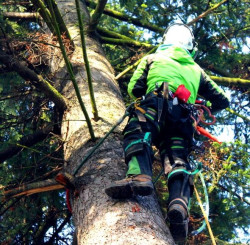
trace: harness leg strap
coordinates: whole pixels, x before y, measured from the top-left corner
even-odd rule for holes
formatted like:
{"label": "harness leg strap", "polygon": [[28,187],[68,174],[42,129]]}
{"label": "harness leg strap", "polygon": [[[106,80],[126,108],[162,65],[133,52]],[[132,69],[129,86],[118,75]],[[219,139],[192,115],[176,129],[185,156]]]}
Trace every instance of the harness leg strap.
{"label": "harness leg strap", "polygon": [[[181,171],[182,168],[184,171],[184,168],[180,167],[178,168],[177,168],[173,169],[172,173],[169,174],[168,183],[169,194],[168,205],[174,200],[177,199],[182,199],[185,203],[184,208],[185,206],[185,209],[189,202],[189,200],[193,193],[193,180],[192,176],[187,174],[187,173]],[[178,169],[178,171],[174,171],[177,170]]]}
{"label": "harness leg strap", "polygon": [[185,168],[183,167],[177,167],[169,174],[168,183],[169,194],[168,205],[168,211],[167,218],[170,223],[170,230],[173,237],[176,242],[182,242],[186,239],[188,232],[188,204],[192,191],[191,183],[190,178],[191,176],[184,172]]}

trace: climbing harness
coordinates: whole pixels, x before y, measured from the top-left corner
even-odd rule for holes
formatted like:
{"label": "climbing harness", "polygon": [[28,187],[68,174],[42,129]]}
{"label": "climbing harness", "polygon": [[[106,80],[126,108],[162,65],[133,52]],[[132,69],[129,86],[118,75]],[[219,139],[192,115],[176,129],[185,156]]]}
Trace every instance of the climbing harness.
{"label": "climbing harness", "polygon": [[[168,181],[174,174],[183,173],[184,173],[190,176],[196,175],[197,173],[201,181],[204,193],[205,199],[205,211],[204,209],[200,200],[200,199],[199,195],[195,186],[194,187],[195,193],[203,214],[204,218],[202,225],[196,230],[192,231],[190,235],[195,236],[202,232],[205,228],[207,226],[211,237],[212,243],[214,245],[216,244],[214,238],[209,222],[207,217],[209,216],[209,202],[207,190],[205,183],[204,178],[201,172],[202,168],[202,163],[200,162],[199,161],[195,170],[191,172],[184,169],[179,168],[172,171],[167,175]],[[201,134],[207,137],[216,142],[221,143],[217,139],[204,129],[201,127],[197,125],[200,123],[202,123],[206,125],[210,125],[214,124],[216,120],[214,116],[213,116],[208,108],[204,105],[200,104],[196,104],[192,105],[182,104],[182,106],[187,107],[192,106],[192,112],[191,118],[193,119],[195,128],[198,134]],[[163,167],[161,171],[154,180],[153,182],[154,186],[164,172],[164,168]],[[208,116],[213,119],[212,120],[211,122],[206,122],[204,119],[204,109],[208,114]],[[195,111],[196,111],[197,117],[197,119],[195,119],[194,112]]]}
{"label": "climbing harness", "polygon": [[202,168],[202,163],[199,162],[197,168],[192,172],[188,171],[184,169],[178,169],[174,170],[170,173],[168,174],[168,178],[169,180],[171,176],[177,173],[183,173],[183,172],[187,174],[188,175],[194,175],[200,172]]}
{"label": "climbing harness", "polygon": [[[195,117],[193,116],[190,117],[194,120],[195,126],[195,127],[200,123],[202,123],[206,125],[213,125],[216,121],[216,120],[215,116],[211,114],[211,112],[207,106],[200,104],[192,104],[193,108],[197,111],[197,119],[193,118]],[[203,119],[204,117],[204,110],[207,111],[209,118],[212,118],[212,122],[207,122]]]}
{"label": "climbing harness", "polygon": [[146,145],[150,146],[151,139],[151,135],[150,132],[146,132],[144,138],[142,139],[137,140],[130,143],[124,150],[126,153],[128,149],[132,146],[140,143],[144,144],[148,144]]}

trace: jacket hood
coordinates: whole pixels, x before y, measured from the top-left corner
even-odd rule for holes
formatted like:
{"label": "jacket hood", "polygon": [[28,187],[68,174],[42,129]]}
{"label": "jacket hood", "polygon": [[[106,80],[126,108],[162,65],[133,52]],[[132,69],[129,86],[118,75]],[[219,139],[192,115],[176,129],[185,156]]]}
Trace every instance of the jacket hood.
{"label": "jacket hood", "polygon": [[178,61],[184,63],[194,63],[194,61],[189,51],[186,49],[185,48],[171,45],[166,45],[164,44],[160,46],[159,47],[156,52],[156,53],[160,53],[160,52],[170,58]]}

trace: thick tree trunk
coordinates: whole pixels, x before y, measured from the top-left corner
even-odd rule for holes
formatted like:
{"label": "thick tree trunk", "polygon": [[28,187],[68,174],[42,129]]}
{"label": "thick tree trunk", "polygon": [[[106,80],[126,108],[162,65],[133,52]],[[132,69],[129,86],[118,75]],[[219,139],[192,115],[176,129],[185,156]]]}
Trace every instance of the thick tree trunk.
{"label": "thick tree trunk", "polygon": [[[163,218],[155,196],[145,197],[137,197],[133,199],[125,201],[116,201],[109,198],[104,191],[105,187],[112,181],[125,177],[126,168],[123,157],[121,132],[124,124],[115,130],[115,132],[109,136],[91,158],[80,170],[77,174],[77,181],[76,186],[79,196],[72,198],[73,217],[77,235],[78,244],[144,244],[158,244],[174,244]],[[99,115],[102,118],[97,122],[92,121],[96,136],[100,138],[104,136],[123,114],[125,109],[122,97],[117,83],[114,78],[114,73],[102,50],[100,43],[92,37],[86,37],[88,56],[91,68],[96,101]],[[65,78],[64,82],[57,83],[59,89],[62,93],[70,102],[68,109],[63,115],[62,136],[65,141],[64,154],[66,162],[65,171],[72,174],[77,167],[86,155],[96,143],[90,141],[89,133],[85,122],[81,121],[74,121],[84,119],[71,82]],[[76,49],[72,58],[74,69],[84,102],[90,115],[91,111],[85,71],[82,56],[82,52],[79,46],[78,32],[74,0],[58,1],[58,5],[64,17],[72,37],[75,41]],[[62,64],[56,77],[68,78],[63,65]],[[85,8],[85,21],[88,21],[87,11]]]}

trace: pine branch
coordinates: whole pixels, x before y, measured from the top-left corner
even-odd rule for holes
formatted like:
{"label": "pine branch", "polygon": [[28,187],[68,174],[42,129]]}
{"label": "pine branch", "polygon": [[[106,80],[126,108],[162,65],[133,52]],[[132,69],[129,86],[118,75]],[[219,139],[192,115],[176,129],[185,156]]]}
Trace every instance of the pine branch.
{"label": "pine branch", "polygon": [[33,134],[27,135],[21,138],[21,140],[4,150],[0,151],[0,157],[1,161],[0,163],[2,163],[9,158],[10,158],[17,154],[24,148],[29,147],[45,139],[49,134],[52,130],[52,128],[48,128],[50,127],[46,128],[45,129],[39,130]]}
{"label": "pine branch", "polygon": [[210,64],[205,61],[199,61],[199,64],[201,67],[213,72],[214,73],[224,77],[233,77],[233,74],[232,74],[228,72],[224,69],[219,67],[216,67],[212,64]]}
{"label": "pine branch", "polygon": [[29,232],[33,231],[34,237],[34,242],[37,244],[44,244],[44,238],[49,229],[57,226],[57,213],[54,207],[49,207],[49,210],[40,221],[39,227],[35,232],[33,230],[31,226],[28,230],[28,232]]}
{"label": "pine branch", "polygon": [[[22,92],[13,94],[5,95],[7,96],[2,96],[0,97],[0,101],[7,100],[11,99],[16,98],[22,97],[28,95],[32,93],[32,91],[26,91]],[[0,71],[1,73],[1,69]]]}
{"label": "pine branch", "polygon": [[[8,206],[3,209],[5,210],[1,210],[0,215],[1,216],[3,216],[9,209],[13,208],[13,205],[14,207],[16,203],[20,201],[22,197],[19,197],[17,198],[12,201],[11,202]],[[3,207],[4,207],[7,202],[4,203],[4,205],[2,201],[1,203]]]}
{"label": "pine branch", "polygon": [[[122,21],[125,21],[133,24],[137,26],[142,27],[155,32],[162,33],[164,32],[164,29],[159,27],[155,25],[153,25],[149,23],[143,23],[139,20],[128,15],[121,13],[117,11],[105,8],[104,7],[103,13],[109,16],[113,17]],[[86,5],[90,7],[91,8],[96,8],[96,4],[97,5],[95,2],[88,0],[86,0]]]}
{"label": "pine branch", "polygon": [[46,80],[40,75],[38,75],[32,70],[27,67],[26,64],[17,60],[11,56],[6,54],[1,51],[0,52],[0,61],[13,71],[17,72],[22,78],[31,82],[36,88],[40,89],[43,93],[47,95],[50,100],[54,102],[58,109],[62,111],[66,109],[67,107],[67,100]]}
{"label": "pine branch", "polygon": [[193,25],[191,24],[195,23],[201,19],[205,17],[219,7],[223,4],[229,0],[224,0],[219,3],[214,5],[214,6],[203,13],[188,23],[188,25]]}
{"label": "pine branch", "polygon": [[107,0],[98,0],[98,2],[96,6],[95,10],[91,17],[91,20],[89,26],[89,31],[91,32],[95,30],[100,20],[101,16],[103,13],[105,6],[107,2]]}
{"label": "pine branch", "polygon": [[[15,1],[11,1],[0,3],[3,5],[16,5],[17,4],[16,0]],[[21,1],[19,2],[18,3],[18,4],[23,5],[28,5],[31,3],[28,1],[22,1],[24,2]]]}
{"label": "pine branch", "polygon": [[[230,193],[235,196],[242,201],[249,205],[250,205],[250,202],[245,198],[241,196],[235,192],[231,192],[233,191],[226,188],[222,185],[218,183],[214,183],[214,185],[223,190],[229,193]],[[207,180],[208,182],[213,183],[211,182],[213,181]]]}
{"label": "pine branch", "polygon": [[146,43],[141,43],[143,42],[136,41],[124,35],[119,34],[105,29],[100,27],[97,27],[98,32],[102,35],[104,35],[107,37],[101,36],[100,37],[101,41],[105,43],[120,45],[126,45],[134,47],[138,47],[153,48],[154,46],[150,44]]}
{"label": "pine branch", "polygon": [[[137,61],[132,65],[128,67],[123,71],[116,76],[115,79],[117,80],[123,76],[138,65],[141,61],[141,59],[140,59]],[[146,54],[147,55],[151,54],[152,53],[156,51],[154,50],[156,50],[158,46],[156,47],[155,47]]]}

